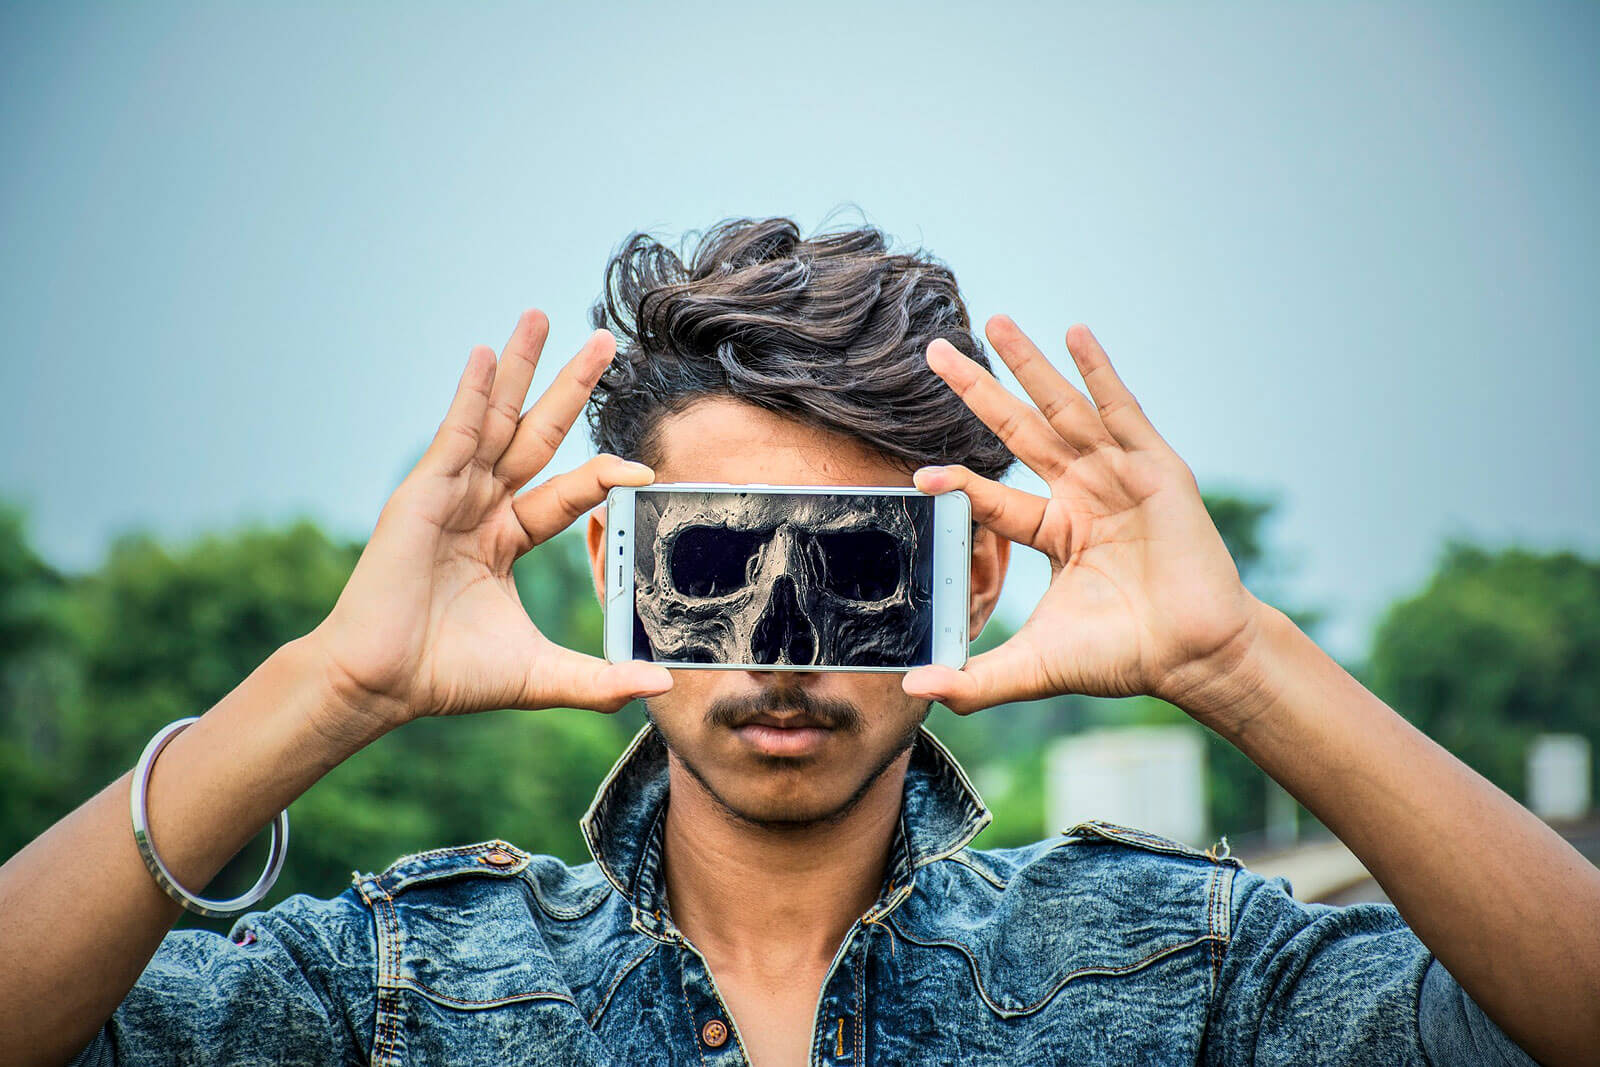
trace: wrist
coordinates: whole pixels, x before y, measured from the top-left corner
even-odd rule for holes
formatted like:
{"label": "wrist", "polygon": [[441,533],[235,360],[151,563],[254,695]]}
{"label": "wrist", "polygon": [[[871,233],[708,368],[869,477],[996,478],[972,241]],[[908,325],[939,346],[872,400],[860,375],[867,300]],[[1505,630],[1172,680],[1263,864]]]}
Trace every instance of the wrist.
{"label": "wrist", "polygon": [[1232,640],[1203,659],[1176,673],[1164,692],[1158,695],[1232,742],[1274,703],[1279,672],[1276,667],[1293,635],[1300,634],[1294,623],[1282,612],[1246,592],[1248,605],[1245,621]]}
{"label": "wrist", "polygon": [[353,754],[414,717],[399,701],[374,693],[359,686],[327,651],[317,629],[284,645],[275,655],[292,663],[294,671],[306,680],[312,695],[308,714],[310,723],[321,737],[343,758]]}

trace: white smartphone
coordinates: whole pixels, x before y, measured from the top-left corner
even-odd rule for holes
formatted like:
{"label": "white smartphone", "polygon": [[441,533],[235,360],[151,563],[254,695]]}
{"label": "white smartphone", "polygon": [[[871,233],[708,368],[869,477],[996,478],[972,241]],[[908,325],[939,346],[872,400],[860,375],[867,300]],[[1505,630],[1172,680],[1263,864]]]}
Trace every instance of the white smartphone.
{"label": "white smartphone", "polygon": [[672,667],[759,670],[896,671],[933,663],[962,668],[968,657],[969,582],[972,534],[970,500],[958,490],[932,497],[913,488],[807,486],[707,483],[666,483],[637,488],[612,488],[607,499],[604,649],[608,661],[648,660]]}

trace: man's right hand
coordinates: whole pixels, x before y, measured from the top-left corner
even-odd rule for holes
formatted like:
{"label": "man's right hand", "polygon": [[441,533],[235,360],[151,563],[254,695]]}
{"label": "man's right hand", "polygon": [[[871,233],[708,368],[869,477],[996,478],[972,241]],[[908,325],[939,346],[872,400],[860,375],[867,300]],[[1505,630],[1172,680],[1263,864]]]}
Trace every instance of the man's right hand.
{"label": "man's right hand", "polygon": [[[611,485],[646,485],[654,475],[644,467],[604,455],[523,493],[519,490],[547,464],[615,351],[612,335],[598,330],[527,413],[518,418],[549,328],[543,313],[525,312],[498,362],[489,348],[473,349],[448,412],[427,452],[393,494],[334,609],[316,629],[280,648],[190,727],[174,737],[153,770],[148,795],[152,840],[180,885],[201,888],[274,816],[345,759],[389,730],[419,716],[500,708],[581,707],[614,711],[630,698],[665,691],[672,683],[665,668],[642,662],[613,665],[559,646],[538,632],[517,598],[512,562],[602,501]],[[182,910],[149,877],[129,829],[130,774],[126,773],[0,865],[0,1063],[61,1063],[85,1049],[143,972]],[[192,1033],[206,1022],[170,996],[162,1008],[131,1022]]]}
{"label": "man's right hand", "polygon": [[665,692],[672,684],[666,669],[641,662],[614,664],[560,646],[538,631],[519,600],[512,573],[513,562],[603,501],[610,487],[647,485],[654,477],[649,467],[604,454],[521,493],[521,488],[548,464],[615,352],[615,340],[607,330],[597,330],[532,407],[518,418],[549,330],[546,315],[531,309],[522,315],[498,362],[488,346],[473,348],[447,413],[426,453],[388,500],[365,549],[330,615],[309,636],[340,699],[329,705],[351,719],[317,724],[325,733],[371,736],[423,715],[449,715],[501,708],[575,707],[613,712],[631,699]]}

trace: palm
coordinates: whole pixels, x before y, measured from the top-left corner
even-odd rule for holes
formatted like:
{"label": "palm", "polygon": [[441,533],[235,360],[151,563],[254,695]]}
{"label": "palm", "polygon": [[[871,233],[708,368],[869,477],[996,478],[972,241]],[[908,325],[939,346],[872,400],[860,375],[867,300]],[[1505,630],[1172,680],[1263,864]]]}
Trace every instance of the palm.
{"label": "palm", "polygon": [[919,472],[918,485],[931,492],[962,488],[972,497],[975,517],[1003,536],[1040,550],[1052,561],[1052,581],[1032,614],[1012,640],[974,660],[963,673],[933,667],[908,676],[907,689],[941,699],[962,713],[1000,702],[1063,693],[1117,696],[1178,691],[1186,668],[1226,649],[1246,625],[1250,597],[1205,509],[1190,471],[1149,426],[1085,330],[1074,353],[1100,403],[1099,411],[1067,383],[1007,319],[991,322],[991,338],[1041,408],[1030,407],[1008,393],[976,364],[939,342],[929,361],[1049,488],[1048,499],[1009,488],[954,467]]}
{"label": "palm", "polygon": [[[434,543],[417,552],[384,552],[388,546],[379,541],[373,585],[391,591],[368,628],[372,645],[396,650],[395,665],[402,665],[420,687],[414,701],[438,715],[477,710],[484,705],[513,706],[526,688],[528,665],[539,661],[545,641],[523,609],[511,577],[511,563],[531,544],[512,513],[510,495],[502,487],[479,522],[474,507],[438,530]],[[427,532],[431,522],[414,527]]]}
{"label": "palm", "polygon": [[545,337],[543,315],[524,315],[499,365],[475,348],[450,409],[427,453],[387,502],[351,578],[318,635],[342,685],[365,704],[378,704],[400,720],[422,714],[453,714],[502,707],[580,706],[607,709],[671,683],[659,669],[616,667],[562,648],[541,635],[521,606],[511,568],[522,554],[566,527],[615,485],[647,483],[649,470],[606,455],[519,494],[520,487],[546,465],[611,356],[610,335],[598,332],[525,416],[517,417]]}

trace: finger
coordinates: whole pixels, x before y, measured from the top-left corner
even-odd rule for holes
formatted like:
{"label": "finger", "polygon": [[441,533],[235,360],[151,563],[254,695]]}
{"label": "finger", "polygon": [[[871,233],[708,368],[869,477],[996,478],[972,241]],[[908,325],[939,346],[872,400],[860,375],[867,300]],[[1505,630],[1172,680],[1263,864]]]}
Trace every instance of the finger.
{"label": "finger", "polygon": [[515,498],[513,502],[514,511],[535,545],[542,543],[568,527],[582,515],[604,501],[609,490],[616,485],[637,486],[649,484],[654,478],[654,472],[648,466],[602,453],[573,470],[555,476]]}
{"label": "finger", "polygon": [[1040,667],[1038,654],[1014,636],[993,649],[973,657],[962,670],[939,665],[917,667],[903,676],[902,687],[908,695],[920,699],[937,700],[958,715],[966,715],[991,706],[1015,701],[1037,699],[1051,694]]}
{"label": "finger", "polygon": [[671,674],[662,666],[642,661],[612,663],[550,643],[548,650],[529,670],[524,699],[518,706],[531,709],[554,707],[584,708],[608,713],[616,711],[633,699],[658,695],[672,689]]}
{"label": "finger", "polygon": [[512,438],[521,416],[523,405],[548,333],[548,318],[538,309],[529,309],[520,316],[511,336],[501,353],[489,399],[483,433],[476,454],[484,465],[494,465]]}
{"label": "finger", "polygon": [[1048,482],[1058,477],[1078,454],[1048,423],[1038,410],[1011,394],[986,370],[943,339],[937,339],[929,344],[926,357],[929,365],[1018,458]]}
{"label": "finger", "polygon": [[475,346],[471,351],[451,404],[433,439],[419,464],[447,475],[457,474],[472,458],[479,442],[495,366],[493,351],[486,346]]}
{"label": "finger", "polygon": [[1081,453],[1116,442],[1103,424],[1090,399],[1073,386],[1008,316],[996,315],[987,322],[986,333],[997,351],[1051,426],[1066,441]]}
{"label": "finger", "polygon": [[615,353],[615,340],[608,330],[600,329],[594,332],[575,356],[564,366],[550,386],[521,418],[511,440],[495,465],[495,475],[516,491],[546,465],[588,400],[591,393]]}
{"label": "finger", "polygon": [[1047,503],[1045,499],[976,474],[963,465],[924,467],[913,473],[914,483],[919,490],[934,495],[955,490],[965,491],[971,502],[973,519],[1008,540],[1035,548],[1045,524]]}
{"label": "finger", "polygon": [[1066,336],[1067,346],[1097,406],[1100,420],[1121,445],[1129,449],[1137,449],[1164,446],[1165,442],[1144,414],[1135,397],[1121,381],[1104,350],[1086,325],[1079,323],[1070,328]]}

